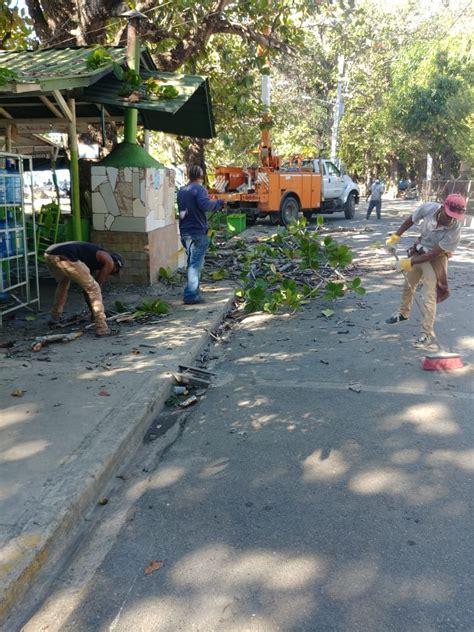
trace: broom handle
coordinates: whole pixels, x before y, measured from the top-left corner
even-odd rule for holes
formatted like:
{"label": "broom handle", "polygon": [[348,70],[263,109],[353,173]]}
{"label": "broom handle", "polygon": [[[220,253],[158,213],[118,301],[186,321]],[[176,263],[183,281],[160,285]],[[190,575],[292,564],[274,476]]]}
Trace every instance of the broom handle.
{"label": "broom handle", "polygon": [[[423,315],[423,307],[418,300],[416,296],[416,288],[415,286],[414,293],[414,300],[416,304],[422,315]],[[401,270],[402,273],[405,280],[407,284],[411,287],[411,285],[409,281],[405,271]],[[395,250],[393,249],[394,250],[390,250],[391,253],[399,263],[400,260]]]}

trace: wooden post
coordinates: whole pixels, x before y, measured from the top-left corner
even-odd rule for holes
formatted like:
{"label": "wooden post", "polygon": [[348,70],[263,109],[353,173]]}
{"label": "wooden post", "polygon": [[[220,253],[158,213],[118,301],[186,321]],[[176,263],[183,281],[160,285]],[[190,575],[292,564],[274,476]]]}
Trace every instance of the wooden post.
{"label": "wooden post", "polygon": [[6,129],[5,144],[6,148],[6,152],[11,153],[12,151],[12,126],[7,124]]}
{"label": "wooden post", "polygon": [[70,155],[71,187],[71,197],[73,229],[74,239],[78,241],[82,240],[81,212],[80,207],[79,161],[77,137],[76,118],[75,99],[71,98],[68,101],[69,109],[72,115],[69,125],[68,135]]}

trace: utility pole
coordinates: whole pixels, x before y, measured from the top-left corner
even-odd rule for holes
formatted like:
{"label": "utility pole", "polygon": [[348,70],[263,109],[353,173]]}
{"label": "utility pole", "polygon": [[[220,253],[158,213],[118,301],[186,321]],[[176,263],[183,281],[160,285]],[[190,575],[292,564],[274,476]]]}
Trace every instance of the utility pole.
{"label": "utility pole", "polygon": [[337,93],[334,108],[333,124],[331,138],[331,142],[330,157],[331,161],[335,161],[337,154],[337,143],[340,119],[342,118],[344,107],[342,90],[344,71],[344,55],[338,55],[338,74]]}

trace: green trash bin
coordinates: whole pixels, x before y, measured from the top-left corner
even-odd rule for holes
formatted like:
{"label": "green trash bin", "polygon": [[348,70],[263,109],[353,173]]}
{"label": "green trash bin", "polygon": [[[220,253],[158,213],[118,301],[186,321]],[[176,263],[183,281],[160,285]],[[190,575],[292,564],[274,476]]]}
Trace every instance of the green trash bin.
{"label": "green trash bin", "polygon": [[227,229],[230,233],[234,234],[238,234],[245,230],[246,226],[246,214],[228,214],[227,217]]}

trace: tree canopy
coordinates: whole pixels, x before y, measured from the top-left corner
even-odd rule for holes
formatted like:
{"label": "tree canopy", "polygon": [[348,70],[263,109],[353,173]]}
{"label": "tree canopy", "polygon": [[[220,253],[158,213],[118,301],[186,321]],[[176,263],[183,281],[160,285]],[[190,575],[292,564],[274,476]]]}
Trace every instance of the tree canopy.
{"label": "tree canopy", "polygon": [[[385,177],[418,172],[427,152],[432,155],[436,171],[445,175],[457,173],[461,162],[473,163],[473,68],[471,42],[465,22],[472,21],[472,5],[459,2],[453,8],[435,0],[429,12],[411,0],[396,0],[384,8],[376,1],[341,0],[143,0],[126,4],[121,0],[25,0],[28,14],[18,7],[17,0],[0,0],[0,48],[11,48],[125,43],[126,19],[120,16],[132,6],[148,17],[142,21],[141,36],[160,69],[205,74],[210,80],[219,137],[205,145],[209,164],[253,162],[264,115],[266,125],[271,126],[274,145],[279,155],[328,155],[334,120],[335,96],[339,79],[342,89],[343,111],[338,137],[338,154],[350,171],[361,178],[376,173]],[[272,83],[272,103],[269,113],[260,101],[261,76],[270,72]],[[173,153],[177,161],[193,155],[193,140],[180,139],[181,144]],[[338,62],[342,57],[344,64],[342,76],[338,76]],[[203,143],[197,143],[197,151],[203,151]]]}

